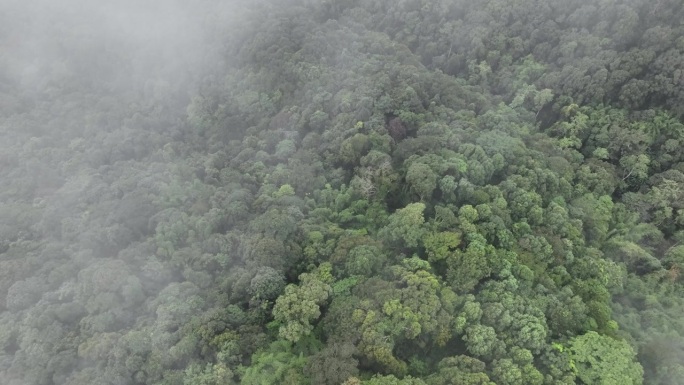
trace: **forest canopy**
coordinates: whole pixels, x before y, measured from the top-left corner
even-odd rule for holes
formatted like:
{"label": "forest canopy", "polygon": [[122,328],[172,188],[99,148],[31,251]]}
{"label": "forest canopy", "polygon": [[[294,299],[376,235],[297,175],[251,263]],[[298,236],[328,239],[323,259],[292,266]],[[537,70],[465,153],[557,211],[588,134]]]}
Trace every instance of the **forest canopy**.
{"label": "forest canopy", "polygon": [[157,1],[98,4],[84,0],[34,1],[5,0],[0,7],[0,276],[0,383],[10,385],[204,385],[223,384],[419,385],[684,384],[684,23],[684,4],[678,0],[436,0]]}

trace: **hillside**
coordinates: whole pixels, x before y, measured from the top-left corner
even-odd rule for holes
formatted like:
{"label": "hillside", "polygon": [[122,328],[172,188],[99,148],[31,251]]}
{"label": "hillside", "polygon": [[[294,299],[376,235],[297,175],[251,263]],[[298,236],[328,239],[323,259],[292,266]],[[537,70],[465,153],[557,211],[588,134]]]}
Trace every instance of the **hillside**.
{"label": "hillside", "polygon": [[684,384],[684,23],[684,5],[678,0],[401,0],[333,0],[152,2],[99,5],[84,0],[36,1],[5,0],[0,13],[0,330],[0,383],[10,385],[211,385],[215,384],[418,385]]}

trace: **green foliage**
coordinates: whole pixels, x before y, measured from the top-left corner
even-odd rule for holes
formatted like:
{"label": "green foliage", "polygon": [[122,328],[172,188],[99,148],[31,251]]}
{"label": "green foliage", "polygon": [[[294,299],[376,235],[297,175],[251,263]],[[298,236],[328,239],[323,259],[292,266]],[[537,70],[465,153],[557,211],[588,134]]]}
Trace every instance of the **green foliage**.
{"label": "green foliage", "polygon": [[425,231],[423,225],[425,221],[423,213],[426,207],[424,203],[412,203],[390,215],[388,219],[389,223],[381,231],[379,235],[392,244],[398,244],[413,248],[417,247],[419,241],[422,237]]}
{"label": "green foliage", "polygon": [[345,269],[347,274],[352,275],[372,276],[374,272],[378,271],[385,261],[386,257],[380,249],[371,245],[361,245],[352,249],[347,256],[347,260],[345,264]]}
{"label": "green foliage", "polygon": [[387,376],[375,376],[369,380],[360,382],[365,385],[425,385],[425,382],[420,379],[409,376],[402,379],[399,379],[391,375]]}
{"label": "green foliage", "polygon": [[446,262],[447,268],[447,280],[457,292],[468,292],[472,290],[480,280],[490,275],[491,271],[490,261],[495,260],[495,250],[491,245],[487,245],[486,240],[480,235],[476,233],[469,234],[471,239],[464,251],[457,250],[447,256]]}
{"label": "green foliage", "polygon": [[304,376],[303,369],[307,362],[307,360],[304,356],[295,354],[292,350],[289,343],[285,341],[279,341],[271,344],[267,350],[255,354],[252,359],[252,363],[246,370],[241,379],[241,384],[252,385],[260,385],[278,383],[291,385],[300,384],[309,384],[308,379]]}
{"label": "green foliage", "polygon": [[233,379],[233,373],[225,365],[218,363],[220,364],[207,364],[207,366],[203,368],[197,365],[193,365],[185,370],[183,382],[184,385],[230,385],[235,383]]}
{"label": "green foliage", "polygon": [[332,278],[329,273],[323,267],[312,273],[303,273],[300,277],[300,285],[289,284],[285,287],[285,291],[276,301],[273,310],[273,315],[276,321],[280,322],[282,325],[279,330],[279,335],[283,338],[289,341],[296,342],[303,336],[309,335],[313,329],[311,323],[319,318],[321,314],[320,307],[328,298],[332,289],[326,281],[331,282]]}
{"label": "green foliage", "polygon": [[406,181],[414,192],[420,196],[421,200],[429,200],[437,186],[437,176],[428,165],[414,161],[409,167],[406,174]]}
{"label": "green foliage", "polygon": [[370,144],[368,135],[358,133],[342,142],[340,149],[340,157],[343,162],[350,164],[357,164],[370,148]]}
{"label": "green foliage", "polygon": [[3,42],[0,60],[0,258],[0,378],[3,384],[426,384],[676,384],[683,377],[684,315],[684,173],[683,8],[678,1],[483,0],[479,2],[414,0],[246,2],[240,5],[212,0],[180,5],[163,15],[139,13],[134,37],[111,21],[131,11],[116,4],[103,13],[82,2],[87,19],[57,6],[26,7],[23,2],[10,2],[0,15]]}
{"label": "green foliage", "polygon": [[312,383],[324,385],[328,384],[332,385],[336,384],[340,384],[351,377],[357,376],[359,372],[358,367],[358,362],[352,355],[356,353],[356,349],[351,343],[333,343],[310,357],[309,361],[306,365],[304,371],[310,379]]}
{"label": "green foliage", "polygon": [[643,370],[640,364],[635,361],[636,353],[627,342],[600,335],[595,332],[589,332],[570,340],[569,355],[573,361],[577,376],[583,383],[588,384],[602,383],[607,384],[643,384]]}
{"label": "green foliage", "polygon": [[267,267],[261,267],[250,283],[250,292],[255,299],[272,300],[278,297],[285,287],[284,277],[274,269]]}
{"label": "green foliage", "polygon": [[474,385],[490,385],[494,384],[485,372],[486,366],[484,362],[468,356],[462,355],[461,356],[449,357],[445,358],[439,362],[437,372],[429,376],[426,381],[428,385],[449,385],[453,384]]}
{"label": "green foliage", "polygon": [[459,233],[449,232],[440,232],[438,233],[429,233],[423,238],[423,243],[430,261],[433,262],[444,260],[448,258],[457,248],[461,243],[461,236]]}
{"label": "green foliage", "polygon": [[503,353],[504,347],[505,345],[497,337],[495,329],[489,326],[485,326],[476,324],[465,329],[465,335],[463,336],[468,352],[474,356],[489,360]]}

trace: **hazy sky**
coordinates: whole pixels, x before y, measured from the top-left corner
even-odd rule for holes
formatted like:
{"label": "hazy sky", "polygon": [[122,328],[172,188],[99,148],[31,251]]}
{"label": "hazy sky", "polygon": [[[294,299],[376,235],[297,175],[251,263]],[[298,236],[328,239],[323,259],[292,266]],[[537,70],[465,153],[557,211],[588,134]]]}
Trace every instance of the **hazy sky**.
{"label": "hazy sky", "polygon": [[52,81],[73,86],[87,82],[101,83],[114,88],[136,86],[139,81],[157,78],[178,81],[186,80],[187,76],[200,73],[218,59],[212,57],[215,53],[208,49],[210,40],[217,39],[215,31],[230,32],[232,21],[240,8],[237,1],[221,2],[162,0],[144,1],[119,0],[112,1],[61,0],[0,0],[0,49],[1,81],[10,82],[26,91],[44,92]]}

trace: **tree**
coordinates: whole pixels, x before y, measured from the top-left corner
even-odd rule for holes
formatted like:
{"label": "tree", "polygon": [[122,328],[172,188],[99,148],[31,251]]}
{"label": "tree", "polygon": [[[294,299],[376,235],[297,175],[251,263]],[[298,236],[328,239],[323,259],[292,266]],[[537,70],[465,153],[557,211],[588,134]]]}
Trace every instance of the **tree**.
{"label": "tree", "polygon": [[393,375],[389,375],[385,376],[381,375],[377,375],[372,378],[366,381],[362,381],[361,384],[366,385],[427,385],[422,379],[409,376],[399,379]]}
{"label": "tree", "polygon": [[461,234],[454,232],[441,232],[437,233],[431,232],[424,237],[423,242],[428,256],[428,260],[431,262],[441,261],[447,259],[457,248],[461,243]]}
{"label": "tree", "polygon": [[404,124],[400,118],[394,116],[388,123],[387,130],[390,135],[395,142],[399,142],[403,140],[406,136],[406,129]]}
{"label": "tree", "polygon": [[408,169],[406,176],[406,181],[414,192],[420,196],[421,200],[429,200],[437,186],[437,176],[429,166],[423,163],[417,162],[412,162]]}
{"label": "tree", "polygon": [[487,244],[486,239],[478,233],[470,233],[462,227],[463,232],[468,234],[467,245],[465,251],[457,250],[449,254],[446,259],[447,273],[446,271],[447,280],[456,292],[468,292],[474,288],[481,280],[491,274],[492,268],[490,261],[496,260],[496,251],[494,247]]}
{"label": "tree", "polygon": [[341,343],[332,343],[309,358],[307,363],[304,368],[304,372],[313,384],[330,385],[336,385],[340,384],[349,378],[358,375],[358,360],[352,357],[357,352],[355,346],[348,342]]}
{"label": "tree", "polygon": [[485,372],[486,366],[484,362],[469,356],[461,355],[460,356],[448,357],[441,360],[438,365],[438,371],[427,377],[426,381],[428,385],[492,385],[494,384]]}
{"label": "tree", "polygon": [[486,360],[490,360],[500,355],[504,352],[505,346],[503,342],[498,339],[495,329],[489,326],[477,324],[466,328],[463,339],[466,343],[467,351],[479,358],[480,357]]}
{"label": "tree", "polygon": [[232,371],[220,362],[219,364],[207,364],[203,369],[201,365],[194,364],[185,370],[184,374],[183,385],[230,385],[235,384]]}
{"label": "tree", "polygon": [[418,246],[419,241],[422,237],[425,231],[423,227],[425,220],[423,214],[426,207],[424,203],[412,203],[390,215],[388,224],[381,230],[379,235],[394,245],[399,244],[410,248],[414,248]]}
{"label": "tree", "polygon": [[649,175],[649,169],[650,159],[648,155],[644,154],[640,154],[636,155],[626,155],[620,159],[620,165],[623,170],[622,181],[634,180],[637,183],[646,179]]}
{"label": "tree", "polygon": [[300,285],[290,284],[285,287],[285,291],[276,301],[273,310],[273,315],[276,321],[279,321],[282,325],[279,330],[279,336],[289,341],[296,342],[302,337],[310,334],[313,329],[311,323],[319,318],[321,314],[320,307],[328,298],[332,289],[328,282],[332,283],[331,279],[322,279],[321,274],[325,272],[325,267],[321,267],[315,273],[303,273],[300,277]]}
{"label": "tree", "polygon": [[636,353],[626,341],[618,340],[591,331],[570,340],[568,353],[573,361],[576,369],[578,379],[585,384],[596,384],[617,385],[621,384],[638,385],[643,384],[643,370],[641,366],[636,360]]}
{"label": "tree", "polygon": [[250,283],[250,292],[254,298],[261,300],[272,300],[278,297],[282,292],[285,287],[285,281],[283,275],[274,269],[267,267],[263,267],[258,270],[256,275],[252,279]]}
{"label": "tree", "polygon": [[355,275],[372,276],[374,272],[377,272],[383,264],[387,258],[379,248],[373,245],[362,245],[355,247],[349,252],[345,266],[346,273],[349,275]]}
{"label": "tree", "polygon": [[44,284],[37,277],[32,277],[28,279],[16,281],[7,289],[6,304],[7,308],[12,311],[17,311],[28,308],[36,303],[40,299],[41,293],[44,289]]}
{"label": "tree", "polygon": [[308,379],[304,376],[303,369],[307,362],[307,358],[292,351],[291,344],[283,340],[274,342],[265,350],[255,354],[252,358],[252,363],[246,370],[242,378],[240,383],[247,385],[280,384],[294,385],[299,384],[309,384]]}
{"label": "tree", "polygon": [[357,286],[355,292],[368,298],[358,304],[352,314],[352,319],[358,330],[359,336],[359,352],[369,360],[379,365],[386,371],[399,376],[406,374],[408,368],[403,351],[394,349],[398,346],[412,346],[419,352],[434,346],[445,346],[452,336],[453,315],[459,298],[448,287],[444,287],[436,276],[429,271],[429,263],[416,257],[403,259],[402,264],[391,266],[386,272],[391,280],[387,281],[376,277],[370,279]]}
{"label": "tree", "polygon": [[586,305],[579,296],[575,295],[570,288],[566,287],[551,299],[547,311],[547,321],[549,325],[550,332],[561,335],[570,334],[577,334],[584,330],[588,330],[588,309]]}
{"label": "tree", "polygon": [[344,140],[341,144],[339,154],[341,160],[346,163],[352,165],[357,165],[362,157],[367,153],[370,148],[370,144],[368,135],[358,133],[353,136]]}

